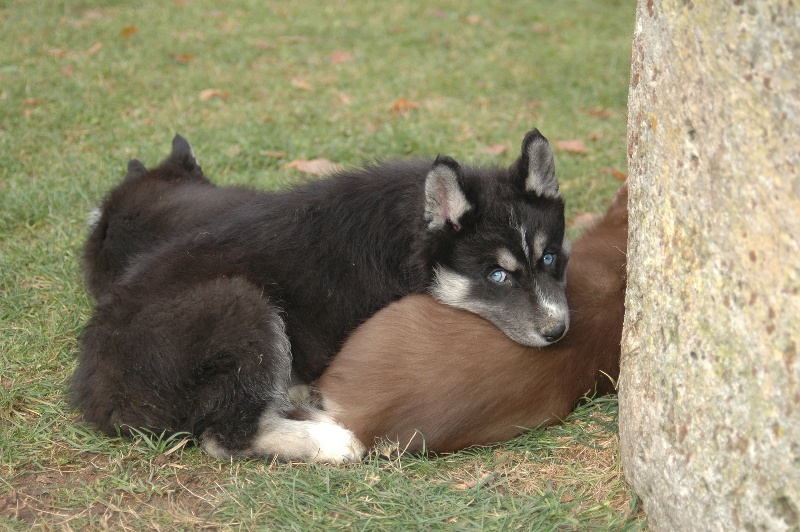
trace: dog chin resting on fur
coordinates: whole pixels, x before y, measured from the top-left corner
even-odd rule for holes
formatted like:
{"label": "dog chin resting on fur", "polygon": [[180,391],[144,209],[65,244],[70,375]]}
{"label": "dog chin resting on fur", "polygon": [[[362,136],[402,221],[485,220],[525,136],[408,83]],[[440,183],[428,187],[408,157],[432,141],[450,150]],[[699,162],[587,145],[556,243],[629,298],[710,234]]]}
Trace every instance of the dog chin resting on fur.
{"label": "dog chin resting on fur", "polygon": [[512,341],[488,321],[476,315],[443,305],[426,295],[411,295],[386,307],[356,330],[316,384],[317,397],[334,419],[353,432],[367,447],[381,440],[397,442],[402,450],[445,452],[507,440],[529,428],[552,424],[564,418],[583,395],[612,393],[618,374],[626,279],[627,209],[627,188],[624,184],[609,211],[573,244],[572,256],[567,269],[567,291],[571,312],[571,327],[564,339],[548,347],[528,347]]}
{"label": "dog chin resting on fur", "polygon": [[79,363],[70,385],[70,402],[81,410],[84,419],[110,435],[143,429],[159,433],[191,432],[209,454],[220,458],[275,457],[281,459],[340,463],[359,459],[366,450],[359,438],[316,407],[294,405],[290,399],[291,383],[307,384],[319,378],[350,332],[381,308],[409,294],[430,294],[445,305],[480,315],[518,344],[541,347],[560,339],[570,326],[564,278],[571,248],[564,232],[564,205],[559,193],[550,143],[535,129],[525,136],[518,159],[508,168],[463,166],[447,156],[433,160],[386,162],[344,171],[285,191],[267,192],[214,186],[203,173],[188,141],[176,135],[170,157],[151,171],[134,159],[124,179],[96,211],[84,253],[86,286],[98,302],[81,338]]}

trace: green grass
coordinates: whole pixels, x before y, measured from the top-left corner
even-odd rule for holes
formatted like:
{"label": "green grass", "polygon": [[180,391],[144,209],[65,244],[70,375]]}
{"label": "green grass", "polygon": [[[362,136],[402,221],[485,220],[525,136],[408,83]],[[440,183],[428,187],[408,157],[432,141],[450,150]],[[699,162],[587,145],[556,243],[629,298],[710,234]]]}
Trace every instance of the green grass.
{"label": "green grass", "polygon": [[[527,434],[507,445],[470,450],[435,459],[374,454],[362,464],[347,467],[215,461],[182,441],[143,434],[129,440],[107,439],[81,424],[64,401],[65,382],[74,368],[78,336],[93,306],[81,283],[80,256],[87,214],[120,179],[131,156],[152,166],[168,153],[171,136],[178,130],[191,141],[207,174],[220,183],[278,188],[301,177],[283,166],[292,160],[322,157],[348,165],[384,157],[447,154],[459,159],[510,164],[526,131],[535,125],[552,141],[583,139],[585,154],[556,150],[557,170],[570,217],[603,209],[620,185],[608,169],[626,169],[625,113],[635,1],[396,2],[289,2],[178,0],[172,2],[88,1],[55,2],[0,0],[0,372],[0,528],[122,528],[282,528],[341,527],[410,529],[638,529],[643,526],[635,496],[622,480],[616,455],[616,399],[604,399],[581,409],[566,425]],[[402,97],[417,107],[395,114],[389,109]],[[215,89],[226,98],[200,98],[205,89]],[[491,155],[489,147],[507,146],[500,155]]]}

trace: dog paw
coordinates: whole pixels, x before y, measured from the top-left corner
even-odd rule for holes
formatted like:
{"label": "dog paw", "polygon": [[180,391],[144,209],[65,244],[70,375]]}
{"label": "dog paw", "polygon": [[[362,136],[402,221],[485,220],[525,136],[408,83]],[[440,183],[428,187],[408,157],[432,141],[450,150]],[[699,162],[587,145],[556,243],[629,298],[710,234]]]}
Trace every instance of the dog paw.
{"label": "dog paw", "polygon": [[334,423],[322,422],[315,422],[309,428],[309,435],[316,443],[318,450],[314,455],[309,457],[309,461],[334,464],[352,463],[360,461],[366,453],[367,449],[355,436],[352,432]]}

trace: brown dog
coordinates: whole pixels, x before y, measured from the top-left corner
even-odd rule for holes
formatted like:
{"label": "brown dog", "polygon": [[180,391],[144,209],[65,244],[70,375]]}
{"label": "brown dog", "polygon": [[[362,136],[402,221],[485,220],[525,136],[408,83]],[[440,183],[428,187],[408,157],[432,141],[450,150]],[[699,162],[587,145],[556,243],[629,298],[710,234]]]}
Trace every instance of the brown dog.
{"label": "brown dog", "polygon": [[315,385],[324,408],[368,446],[383,438],[398,442],[402,450],[448,452],[474,445],[505,441],[521,433],[524,429],[556,423],[565,417],[584,394],[612,394],[619,371],[620,344],[626,284],[627,214],[627,188],[624,184],[607,213],[575,242],[567,272],[571,327],[564,340],[545,348],[526,347],[512,341],[489,322],[476,315],[444,305],[425,295],[411,295],[386,307],[356,330]]}

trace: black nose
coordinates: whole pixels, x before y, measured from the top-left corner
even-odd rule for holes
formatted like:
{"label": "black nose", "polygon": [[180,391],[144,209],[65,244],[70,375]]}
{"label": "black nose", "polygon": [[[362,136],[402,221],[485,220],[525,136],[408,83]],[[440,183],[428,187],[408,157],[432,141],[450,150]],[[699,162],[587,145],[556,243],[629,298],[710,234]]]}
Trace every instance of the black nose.
{"label": "black nose", "polygon": [[542,335],[545,340],[550,343],[556,342],[561,339],[564,335],[566,331],[566,325],[562,324],[552,329],[544,331],[542,331]]}

